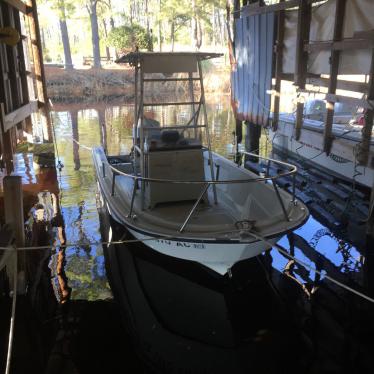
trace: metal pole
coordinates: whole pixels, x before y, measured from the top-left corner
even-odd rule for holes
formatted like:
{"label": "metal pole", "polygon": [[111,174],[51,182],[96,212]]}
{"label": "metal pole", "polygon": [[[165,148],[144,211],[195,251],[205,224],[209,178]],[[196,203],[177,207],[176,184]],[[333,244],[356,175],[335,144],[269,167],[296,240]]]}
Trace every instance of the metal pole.
{"label": "metal pole", "polygon": [[[206,133],[208,145],[209,160],[210,164],[211,178],[213,181],[215,180],[213,166],[213,161],[211,149],[211,144],[207,113],[205,99],[205,93],[204,89],[202,71],[201,62],[202,61],[198,60],[198,67],[200,80],[201,94],[201,100],[203,108],[204,114],[204,120],[206,128]],[[216,187],[214,184],[213,186],[214,201],[216,205],[217,203],[217,196]]]}
{"label": "metal pole", "polygon": [[267,165],[266,173],[266,177],[270,176],[269,175],[270,169],[270,162],[272,161],[268,160]]}
{"label": "metal pole", "polygon": [[136,193],[137,185],[137,178],[135,178],[134,181],[134,183],[132,195],[130,207],[130,210],[127,216],[127,218],[132,218],[132,214],[134,202]]}
{"label": "metal pole", "polygon": [[184,229],[191,217],[197,207],[210,185],[208,182],[207,184],[205,184],[204,188],[199,197],[192,208],[183,224],[180,229],[179,232],[183,232]]}
{"label": "metal pole", "polygon": [[111,196],[114,196],[115,188],[115,179],[117,175],[117,173],[113,171],[112,172],[112,185]]}
{"label": "metal pole", "polygon": [[293,174],[292,187],[292,200],[294,204],[296,200],[295,201],[296,185],[296,173]]}
{"label": "metal pole", "polygon": [[[197,124],[197,119],[195,115],[195,110],[194,97],[194,93],[193,80],[192,72],[190,72],[188,73],[189,85],[190,99],[192,104],[191,105],[192,116],[194,124],[194,126],[198,125]],[[194,135],[196,139],[197,137],[197,128],[195,126],[194,132]]]}
{"label": "metal pole", "polygon": [[135,71],[135,95],[134,110],[134,114],[133,135],[133,142],[134,162],[134,174],[137,175],[137,154],[136,150],[138,134],[137,132],[138,114],[138,62],[136,62]]}
{"label": "metal pole", "polygon": [[272,183],[277,196],[279,201],[284,215],[286,220],[287,221],[289,222],[290,221],[285,207],[278,188],[275,182],[273,180],[273,183]]}
{"label": "metal pole", "polygon": [[[141,175],[142,177],[146,177],[145,172],[145,166],[144,143],[144,131],[143,127],[144,123],[144,111],[143,107],[144,89],[144,73],[141,65],[140,68],[140,105],[139,109],[140,121],[140,145],[141,153],[140,157],[141,157],[140,163],[141,169]],[[143,178],[141,181],[141,208],[143,211],[144,207],[145,189],[145,184]]]}

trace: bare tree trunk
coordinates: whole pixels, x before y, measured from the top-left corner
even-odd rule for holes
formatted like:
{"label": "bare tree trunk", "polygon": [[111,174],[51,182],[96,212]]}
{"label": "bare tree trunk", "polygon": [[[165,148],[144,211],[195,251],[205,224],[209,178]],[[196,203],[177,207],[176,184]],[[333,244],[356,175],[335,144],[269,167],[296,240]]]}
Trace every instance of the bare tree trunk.
{"label": "bare tree trunk", "polygon": [[[108,36],[106,21],[105,19],[102,19],[103,28],[105,37],[106,39]],[[106,54],[106,55],[108,62],[111,60],[110,51],[108,45],[105,46]]]}
{"label": "bare tree trunk", "polygon": [[150,24],[148,14],[148,0],[145,0],[145,10],[146,20],[146,24],[147,34],[150,35]]}
{"label": "bare tree trunk", "polygon": [[202,33],[201,22],[198,16],[197,11],[196,4],[195,0],[192,0],[193,18],[192,17],[193,32],[194,46],[196,50],[200,49],[202,42]]}
{"label": "bare tree trunk", "polygon": [[216,15],[217,11],[215,6],[213,5],[212,23],[213,32],[212,33],[212,41],[215,46],[217,45],[217,28]]}
{"label": "bare tree trunk", "polygon": [[[159,43],[159,50],[161,53],[162,49],[162,23],[161,19],[159,19],[158,24]],[[162,6],[162,0],[159,0],[159,11],[161,14]]]}
{"label": "bare tree trunk", "polygon": [[175,35],[175,23],[173,20],[171,23],[171,32],[170,36],[171,42],[171,49],[172,53],[174,51]]}
{"label": "bare tree trunk", "polygon": [[[112,15],[111,15],[109,19],[109,22],[111,30],[113,30],[115,27],[114,19],[113,19]],[[119,57],[118,53],[116,48],[114,50],[115,52],[115,56],[117,60]],[[110,10],[112,10],[111,3],[111,1],[109,0],[108,2]],[[112,14],[112,12],[110,13]]]}
{"label": "bare tree trunk", "polygon": [[64,51],[65,69],[71,69],[73,68],[69,38],[67,26],[66,21],[65,6],[63,1],[60,2],[59,13],[59,20],[61,36]]}
{"label": "bare tree trunk", "polygon": [[202,30],[201,21],[199,18],[197,21],[197,33],[196,44],[196,48],[199,50],[201,48],[202,42]]}
{"label": "bare tree trunk", "polygon": [[110,13],[111,14],[109,20],[109,24],[110,22],[111,29],[115,28],[115,25],[114,20],[112,16],[112,7],[111,0],[107,0],[109,1],[107,2],[109,7]]}
{"label": "bare tree trunk", "polygon": [[93,51],[94,65],[92,65],[96,68],[101,68],[100,57],[100,43],[98,26],[97,9],[97,0],[90,0],[90,2],[88,6],[88,9],[90,17],[92,36],[92,43]]}
{"label": "bare tree trunk", "polygon": [[197,22],[196,9],[196,5],[195,0],[192,0],[192,5],[193,15],[191,24],[192,32],[193,46],[196,50],[197,46]]}

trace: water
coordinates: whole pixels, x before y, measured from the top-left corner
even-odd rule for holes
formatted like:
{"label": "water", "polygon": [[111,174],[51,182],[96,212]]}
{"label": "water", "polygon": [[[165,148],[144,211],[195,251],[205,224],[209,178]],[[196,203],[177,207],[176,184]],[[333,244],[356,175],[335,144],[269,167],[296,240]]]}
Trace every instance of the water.
{"label": "water", "polygon": [[[96,205],[96,184],[91,156],[91,148],[105,143],[109,154],[130,153],[133,107],[129,105],[114,105],[99,103],[94,107],[86,108],[76,105],[59,106],[53,114],[58,155],[64,166],[57,174],[58,189],[47,184],[54,178],[46,169],[34,170],[29,155],[19,156],[18,168],[25,173],[25,183],[42,185],[59,196],[67,243],[75,243],[65,251],[64,269],[72,300],[97,300],[113,298],[107,277],[104,256],[106,249],[123,274],[120,287],[115,274],[111,276],[115,295],[125,311],[126,323],[138,352],[147,364],[164,372],[182,373],[229,372],[279,373],[286,372],[289,365],[288,353],[292,352],[293,366],[304,372],[311,367],[316,372],[327,372],[325,368],[333,366],[332,372],[338,372],[343,366],[346,349],[340,346],[341,338],[348,345],[357,338],[345,337],[347,325],[352,326],[363,317],[353,311],[347,321],[334,325],[349,303],[345,301],[346,294],[323,278],[325,273],[357,289],[364,285],[364,250],[347,239],[347,233],[329,228],[311,216],[306,224],[291,234],[282,238],[279,243],[308,266],[304,267],[294,263],[274,249],[266,253],[259,259],[253,259],[233,266],[233,279],[226,276],[222,278],[196,264],[188,264],[151,253],[144,245],[123,246],[118,250],[104,248],[98,243],[107,237],[110,226],[118,240],[124,234],[107,216],[99,215]],[[230,107],[229,97],[224,96],[207,101],[213,150],[230,158],[232,148],[232,134],[235,124]],[[157,114],[166,122],[171,119],[181,120],[186,113],[166,111]],[[360,298],[349,296],[355,305],[361,305]],[[332,352],[323,347],[331,340]],[[266,134],[260,143],[265,150]],[[322,270],[321,276],[308,267]],[[358,348],[354,351],[358,356],[362,354]],[[310,340],[314,327],[316,335]],[[369,306],[364,303],[363,311]],[[323,337],[324,332],[332,335]],[[334,356],[338,364],[330,358]]]}
{"label": "water", "polygon": [[[67,242],[78,244],[66,250],[66,264],[65,269],[72,292],[71,299],[104,299],[110,296],[110,289],[106,279],[103,252],[102,247],[91,243],[100,242],[99,221],[96,206],[96,184],[90,149],[105,142],[109,154],[126,154],[130,152],[132,141],[133,105],[111,105],[99,104],[93,109],[83,109],[60,106],[53,114],[57,143],[57,148],[60,159],[64,167],[58,175],[62,213],[64,219]],[[208,103],[209,120],[211,124],[211,135],[213,148],[222,154],[227,154],[231,148],[234,123],[227,95]],[[181,120],[188,114],[180,110],[178,112],[162,109],[161,117],[166,121],[173,119],[178,116],[177,120]]]}

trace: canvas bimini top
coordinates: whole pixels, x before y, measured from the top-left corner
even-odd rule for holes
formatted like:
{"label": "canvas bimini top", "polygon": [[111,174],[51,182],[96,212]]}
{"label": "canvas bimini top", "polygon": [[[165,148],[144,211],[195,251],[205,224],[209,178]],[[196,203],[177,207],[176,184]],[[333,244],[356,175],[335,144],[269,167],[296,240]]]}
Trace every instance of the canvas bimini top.
{"label": "canvas bimini top", "polygon": [[198,52],[132,52],[122,56],[116,60],[116,63],[127,63],[131,66],[137,67],[140,64],[144,73],[165,73],[169,74],[174,73],[192,73],[197,71],[197,63],[200,61],[206,60],[222,56],[222,53]]}

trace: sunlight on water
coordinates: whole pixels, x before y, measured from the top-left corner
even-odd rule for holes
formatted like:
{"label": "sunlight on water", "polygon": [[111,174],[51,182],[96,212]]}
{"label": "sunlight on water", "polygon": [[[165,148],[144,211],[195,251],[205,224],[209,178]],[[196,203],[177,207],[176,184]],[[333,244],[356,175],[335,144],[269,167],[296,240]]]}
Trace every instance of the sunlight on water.
{"label": "sunlight on water", "polygon": [[[133,105],[122,105],[112,106],[99,103],[95,108],[69,110],[69,106],[61,107],[53,113],[57,142],[57,150],[64,167],[58,177],[61,193],[62,214],[64,218],[67,241],[78,246],[66,249],[66,264],[65,269],[69,282],[69,286],[73,288],[72,299],[101,299],[110,297],[110,289],[106,279],[103,252],[103,248],[92,243],[101,241],[99,222],[96,204],[96,184],[91,155],[91,148],[106,143],[108,154],[126,154],[130,152],[132,141]],[[234,120],[231,111],[229,97],[225,96],[207,105],[213,147],[215,151],[227,156],[232,147]],[[164,109],[162,115],[164,121],[169,122],[175,118],[179,121],[183,121],[187,114]],[[153,117],[159,113],[152,113]]]}

